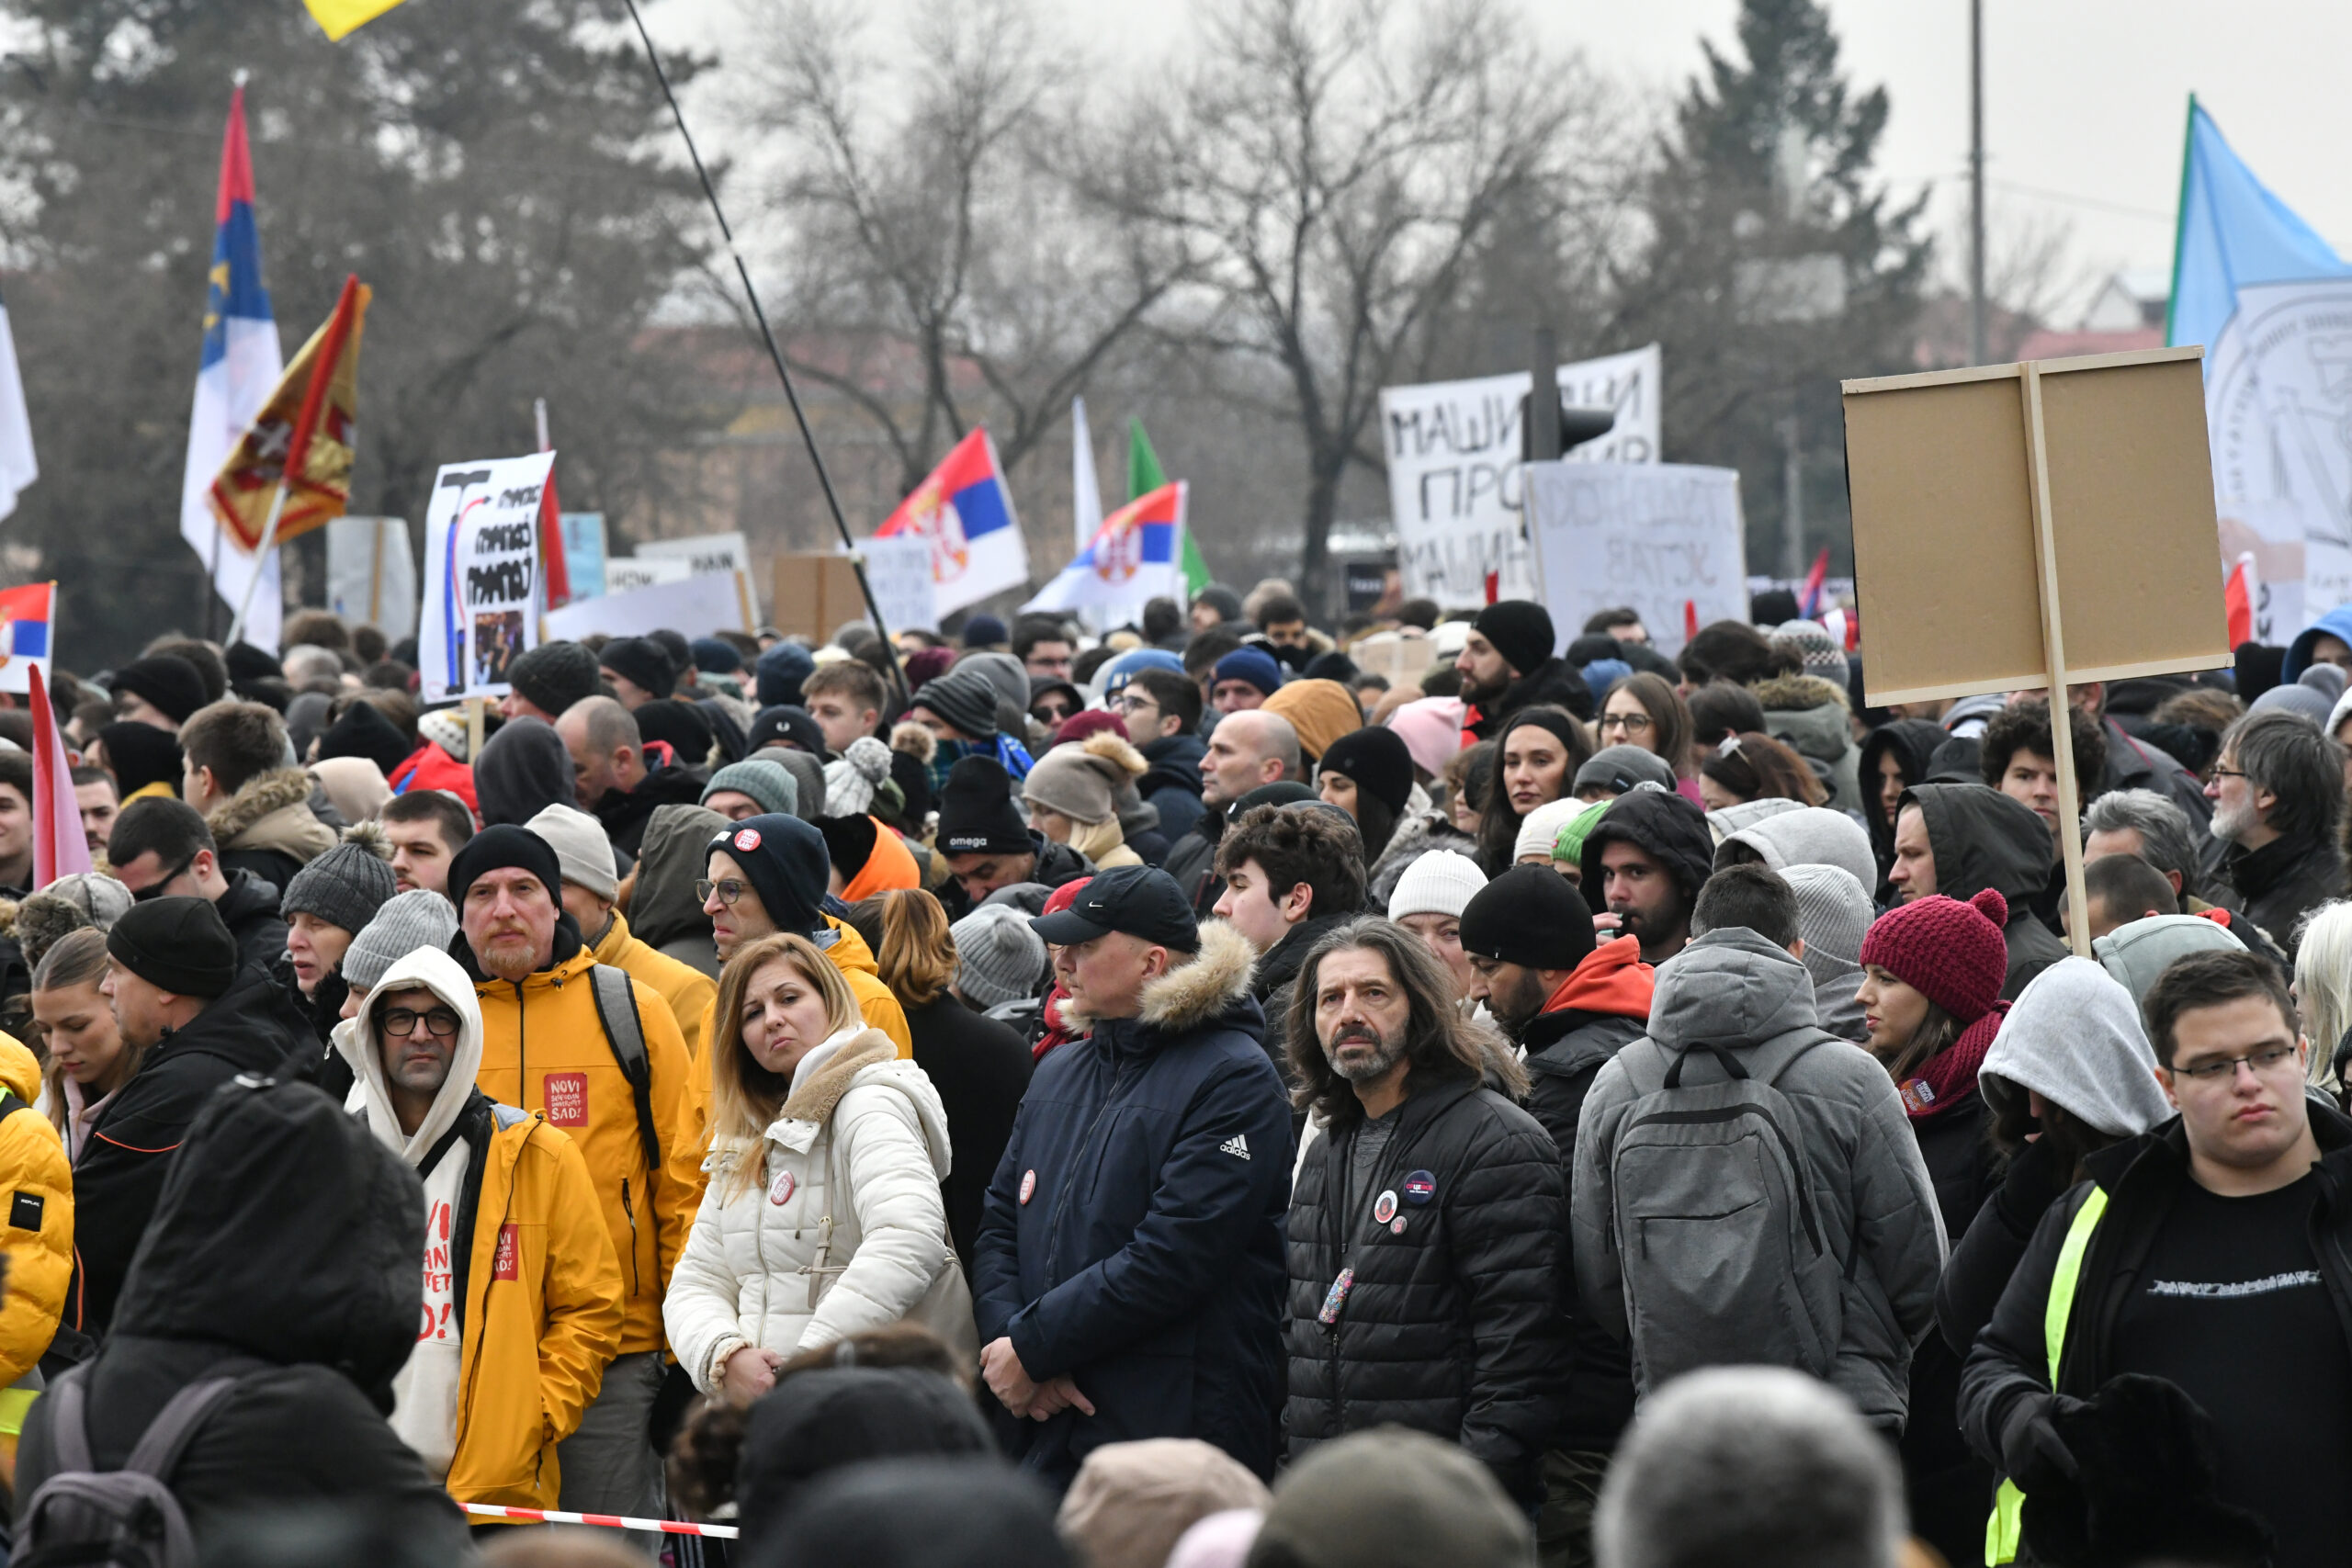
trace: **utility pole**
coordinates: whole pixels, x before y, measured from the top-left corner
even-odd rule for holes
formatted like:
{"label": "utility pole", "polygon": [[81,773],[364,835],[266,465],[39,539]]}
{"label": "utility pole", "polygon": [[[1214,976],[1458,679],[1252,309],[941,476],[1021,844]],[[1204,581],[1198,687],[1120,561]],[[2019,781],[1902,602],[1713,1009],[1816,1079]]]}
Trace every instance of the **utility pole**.
{"label": "utility pole", "polygon": [[1983,52],[1983,0],[1970,0],[1971,121],[1970,182],[1971,197],[1971,315],[1973,364],[1983,365],[1989,359],[1985,264],[1985,237]]}
{"label": "utility pole", "polygon": [[1806,576],[1803,477],[1803,457],[1799,419],[1792,399],[1790,412],[1778,423],[1783,445],[1783,519],[1781,575],[1792,581]]}

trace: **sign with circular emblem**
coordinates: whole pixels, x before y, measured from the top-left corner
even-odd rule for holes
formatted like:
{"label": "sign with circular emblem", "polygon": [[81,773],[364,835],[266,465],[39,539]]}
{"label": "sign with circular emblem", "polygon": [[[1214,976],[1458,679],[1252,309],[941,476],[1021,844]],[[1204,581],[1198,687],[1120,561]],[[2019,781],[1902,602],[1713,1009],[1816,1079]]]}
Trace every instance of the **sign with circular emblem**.
{"label": "sign with circular emblem", "polygon": [[734,837],[733,845],[737,851],[747,852],[756,851],[762,842],[762,833],[756,829],[747,828],[739,831]]}
{"label": "sign with circular emblem", "polygon": [[779,1171],[772,1185],[769,1193],[769,1200],[772,1204],[780,1206],[789,1201],[797,1188],[797,1179],[790,1169]]}
{"label": "sign with circular emblem", "polygon": [[1018,1202],[1024,1206],[1030,1201],[1035,1192],[1036,1182],[1036,1172],[1032,1168],[1024,1172],[1018,1192]]}
{"label": "sign with circular emblem", "polygon": [[1398,1200],[1396,1192],[1390,1189],[1380,1193],[1374,1207],[1373,1214],[1376,1223],[1385,1224],[1396,1215],[1398,1208]]}

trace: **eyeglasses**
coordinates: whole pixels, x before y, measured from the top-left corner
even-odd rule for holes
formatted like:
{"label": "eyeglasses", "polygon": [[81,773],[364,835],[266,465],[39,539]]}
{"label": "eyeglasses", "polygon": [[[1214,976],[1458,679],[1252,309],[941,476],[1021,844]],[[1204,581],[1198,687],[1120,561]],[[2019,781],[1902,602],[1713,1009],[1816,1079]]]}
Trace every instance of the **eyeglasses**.
{"label": "eyeglasses", "polygon": [[2251,775],[2238,770],[2216,766],[2211,771],[2215,778],[2226,777],[2247,778]]}
{"label": "eyeglasses", "polygon": [[168,886],[191,868],[194,856],[190,855],[159,878],[131,894],[134,902],[143,902],[164,896]]}
{"label": "eyeglasses", "polygon": [[1133,695],[1123,692],[1107,699],[1110,710],[1123,715],[1131,715],[1145,708],[1157,708],[1156,701],[1148,695]]}
{"label": "eyeglasses", "polygon": [[1628,735],[1644,733],[1654,728],[1654,719],[1646,714],[1608,714],[1600,717],[1597,728],[1604,731],[1613,728],[1623,729]]}
{"label": "eyeglasses", "polygon": [[2226,1057],[2200,1063],[2194,1066],[2174,1068],[2176,1075],[2208,1083],[2216,1083],[2225,1078],[2233,1078],[2237,1067],[2243,1063],[2257,1076],[2268,1075],[2293,1062],[2298,1049],[2291,1045],[2273,1045],[2244,1055]]}
{"label": "eyeglasses", "polygon": [[717,882],[707,879],[699,879],[695,886],[698,901],[707,905],[715,892],[723,907],[732,908],[750,890],[748,883],[739,879],[730,878]]}
{"label": "eyeglasses", "polygon": [[460,1019],[453,1010],[446,1008],[435,1008],[422,1013],[404,1008],[387,1008],[379,1017],[379,1028],[385,1035],[404,1038],[413,1035],[421,1021],[429,1034],[435,1039],[450,1039],[455,1037],[460,1026]]}

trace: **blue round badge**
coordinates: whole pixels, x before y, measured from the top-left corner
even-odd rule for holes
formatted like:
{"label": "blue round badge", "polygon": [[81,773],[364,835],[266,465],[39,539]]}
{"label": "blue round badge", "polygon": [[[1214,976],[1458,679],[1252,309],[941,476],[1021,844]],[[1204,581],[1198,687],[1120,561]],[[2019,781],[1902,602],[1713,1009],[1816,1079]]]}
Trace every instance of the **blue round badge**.
{"label": "blue round badge", "polygon": [[1432,1172],[1424,1169],[1410,1172],[1404,1180],[1401,1190],[1404,1201],[1416,1206],[1426,1205],[1433,1199],[1437,1184]]}

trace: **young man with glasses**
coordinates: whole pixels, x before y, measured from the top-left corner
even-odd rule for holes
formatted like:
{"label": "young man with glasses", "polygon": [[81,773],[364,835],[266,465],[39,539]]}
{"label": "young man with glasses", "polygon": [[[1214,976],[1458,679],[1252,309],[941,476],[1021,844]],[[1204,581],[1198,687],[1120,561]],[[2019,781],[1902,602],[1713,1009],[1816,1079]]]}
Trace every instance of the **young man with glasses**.
{"label": "young man with glasses", "polygon": [[235,943],[239,968],[255,964],[266,972],[287,950],[289,924],[280,914],[281,888],[247,870],[223,872],[213,836],[201,815],[178,798],[153,797],[131,801],[117,817],[106,847],[111,871],[139,903],[166,897],[198,897],[212,904]]}
{"label": "young man with glasses", "polygon": [[1146,668],[1123,676],[1115,684],[1106,682],[1104,706],[1123,718],[1128,737],[1148,763],[1147,771],[1136,785],[1144,800],[1159,810],[1161,830],[1172,843],[1193,829],[1203,811],[1201,763],[1206,745],[1197,734],[1203,705],[1198,684],[1176,671]]}
{"label": "young man with glasses", "polygon": [[[2158,977],[2143,1003],[2163,1089],[2177,1118],[2083,1160],[2086,1178],[2047,1213],[1966,1363],[1958,1408],[1965,1435],[2038,1508],[2005,1510],[2034,1533],[2109,1520],[2126,1495],[2165,1502],[2193,1476],[2118,1473],[2126,1452],[2143,1470],[2152,1455],[2188,1453],[2200,1426],[2218,1461],[2215,1501],[2259,1516],[2275,1533],[2281,1565],[2352,1561],[2352,1519],[2336,1496],[2352,1458],[2352,1123],[2304,1094],[2308,1045],[2276,966],[2247,953],[2204,952],[2179,958]],[[2140,1520],[2161,1541],[2178,1521]],[[2169,1385],[2113,1383],[2127,1373]]]}
{"label": "young man with glasses", "polygon": [[457,1500],[550,1509],[559,1502],[557,1446],[574,1432],[623,1341],[624,1290],[620,1261],[600,1214],[596,1186],[579,1146],[540,1112],[493,1102],[475,1084],[484,1051],[481,1012],[471,979],[447,953],[424,946],[393,962],[335,1042],[361,1089],[361,1120],[379,1141],[418,1171],[425,1213],[422,1315],[415,1347],[392,1382],[391,1425]]}

